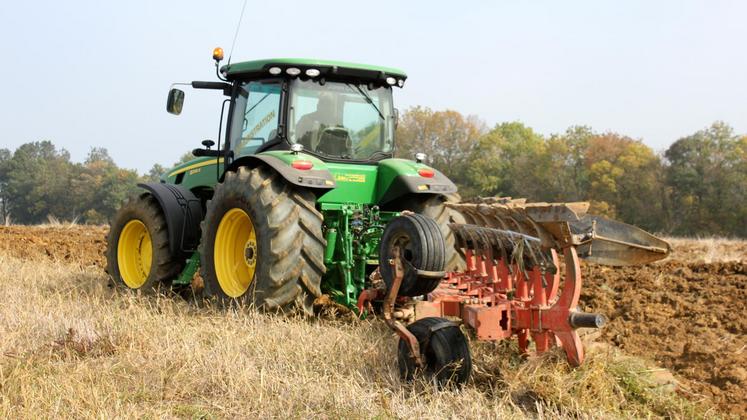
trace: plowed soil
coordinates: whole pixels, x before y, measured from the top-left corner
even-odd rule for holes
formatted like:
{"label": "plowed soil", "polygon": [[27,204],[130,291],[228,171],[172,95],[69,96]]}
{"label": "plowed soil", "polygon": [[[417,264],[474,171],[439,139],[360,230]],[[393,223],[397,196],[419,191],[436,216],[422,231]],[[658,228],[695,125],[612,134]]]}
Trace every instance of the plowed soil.
{"label": "plowed soil", "polygon": [[[675,253],[668,260],[640,267],[614,268],[591,265],[584,265],[584,288],[582,294],[582,306],[584,310],[604,313],[610,321],[603,330],[600,339],[619,347],[627,353],[647,358],[672,371],[679,382],[678,390],[692,400],[709,399],[726,413],[747,416],[747,320],[744,313],[747,293],[747,241],[720,242],[717,247],[695,240],[674,240]],[[13,227],[0,227],[0,254],[41,261],[56,260],[87,267],[105,267],[106,228],[78,226],[48,227]]]}
{"label": "plowed soil", "polygon": [[108,227],[97,226],[65,225],[61,227],[55,226],[36,226],[32,227],[20,226],[0,226],[0,254],[31,260],[50,260],[78,265],[82,267],[95,266],[105,269],[106,265],[105,252]]}
{"label": "plowed soil", "polygon": [[679,391],[695,399],[706,397],[726,412],[747,416],[747,320],[745,316],[745,303],[747,299],[747,260],[743,256],[742,261],[708,263],[690,263],[672,260],[640,267],[616,268],[589,265],[584,267],[584,284],[581,300],[585,310],[604,313],[611,321],[602,331],[602,339],[619,347],[627,353],[652,359],[659,365],[672,371],[680,382]]}

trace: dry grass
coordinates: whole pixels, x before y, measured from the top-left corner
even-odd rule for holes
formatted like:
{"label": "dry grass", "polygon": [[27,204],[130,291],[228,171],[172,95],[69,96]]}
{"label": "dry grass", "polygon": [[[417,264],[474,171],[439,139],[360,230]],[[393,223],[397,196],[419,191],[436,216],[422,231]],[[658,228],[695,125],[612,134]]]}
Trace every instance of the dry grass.
{"label": "dry grass", "polygon": [[583,367],[572,371],[557,354],[529,361],[520,360],[511,344],[473,343],[474,379],[461,392],[439,391],[427,384],[404,385],[399,381],[396,365],[396,341],[380,321],[343,322],[330,320],[308,320],[260,314],[248,309],[237,312],[200,308],[177,297],[142,297],[109,289],[101,272],[61,263],[42,263],[23,260],[0,254],[0,338],[0,418],[98,417],[197,418],[269,417],[296,418],[321,417],[344,418],[455,418],[495,417],[510,418],[550,418],[709,417],[715,414],[653,384],[649,367],[608,347],[596,346]]}
{"label": "dry grass", "polygon": [[669,237],[665,239],[673,246],[674,250],[669,258],[675,260],[709,264],[711,263],[737,261],[747,261],[747,240],[743,239],[734,239],[714,237],[698,238]]}

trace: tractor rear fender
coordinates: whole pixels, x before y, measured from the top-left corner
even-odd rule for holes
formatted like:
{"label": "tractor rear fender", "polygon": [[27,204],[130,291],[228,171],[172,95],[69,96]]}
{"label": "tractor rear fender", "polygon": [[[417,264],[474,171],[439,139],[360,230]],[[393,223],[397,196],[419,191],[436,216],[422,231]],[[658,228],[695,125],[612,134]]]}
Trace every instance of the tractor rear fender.
{"label": "tractor rear fender", "polygon": [[[317,197],[334,188],[337,186],[333,176],[322,161],[309,155],[301,153],[295,154],[285,151],[274,151],[253,155],[243,156],[233,161],[227,169],[235,171],[241,166],[245,166],[253,168],[263,164],[271,168],[291,184],[301,187],[310,189]],[[312,164],[311,169],[297,169],[292,166],[293,161],[301,161]]]}
{"label": "tractor rear fender", "polygon": [[446,195],[456,193],[458,188],[449,178],[439,171],[424,164],[402,159],[385,159],[379,162],[379,173],[377,189],[380,193],[378,200],[379,205],[385,205],[401,197],[413,194],[422,195]]}
{"label": "tractor rear fender", "polygon": [[200,239],[200,226],[203,216],[201,200],[187,188],[178,185],[162,183],[141,183],[137,185],[146,190],[156,198],[163,212],[168,230],[170,254],[176,257],[186,257],[197,249]]}

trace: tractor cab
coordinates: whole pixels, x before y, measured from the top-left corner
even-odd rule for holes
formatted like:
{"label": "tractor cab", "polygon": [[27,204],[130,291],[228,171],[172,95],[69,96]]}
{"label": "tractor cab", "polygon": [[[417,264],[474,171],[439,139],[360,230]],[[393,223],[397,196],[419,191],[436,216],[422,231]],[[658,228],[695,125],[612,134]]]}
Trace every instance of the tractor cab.
{"label": "tractor cab", "polygon": [[392,103],[392,89],[388,86],[374,86],[356,81],[347,82],[326,80],[320,78],[282,78],[251,80],[237,82],[236,94],[231,112],[228,142],[233,157],[240,157],[267,150],[289,149],[293,145],[300,145],[304,151],[326,161],[356,161],[365,162],[390,157],[393,150],[396,115]]}
{"label": "tractor cab", "polygon": [[[220,68],[218,75],[224,82],[192,82],[192,87],[222,90],[230,99],[225,137],[222,149],[209,151],[196,151],[196,155],[210,156],[223,155],[228,164],[243,157],[274,150],[300,150],[325,162],[370,163],[392,157],[394,146],[394,135],[398,114],[393,105],[392,88],[403,86],[406,76],[403,71],[390,68],[333,61],[305,59],[267,59],[230,64]],[[171,113],[179,114],[185,93],[172,88],[167,108]],[[178,108],[174,106],[174,100],[180,100]]]}
{"label": "tractor cab", "polygon": [[[273,168],[290,183],[299,187],[312,189],[317,197],[318,207],[330,202],[340,206],[351,202],[397,210],[392,204],[397,198],[416,195],[442,195],[456,192],[456,186],[441,173],[425,164],[422,156],[413,161],[393,158],[398,113],[393,104],[393,89],[403,87],[407,76],[402,70],[385,67],[326,60],[286,58],[249,61],[219,66],[223,54],[214,55],[219,82],[191,82],[192,88],[221,90],[228,98],[221,113],[222,138],[205,143],[208,147],[192,151],[199,159],[174,168],[162,178],[164,182],[183,185],[209,197],[215,184],[222,181],[227,171],[235,171],[238,167],[264,165]],[[174,114],[180,114],[184,99],[184,91],[172,88],[166,110]],[[205,167],[210,165],[218,167],[210,170]]]}

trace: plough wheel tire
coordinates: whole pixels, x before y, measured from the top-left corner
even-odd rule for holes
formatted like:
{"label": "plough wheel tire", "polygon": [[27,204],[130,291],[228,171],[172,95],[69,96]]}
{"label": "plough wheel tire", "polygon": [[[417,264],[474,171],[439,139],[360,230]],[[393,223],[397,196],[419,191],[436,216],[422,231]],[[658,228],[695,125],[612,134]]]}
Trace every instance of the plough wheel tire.
{"label": "plough wheel tire", "polygon": [[401,260],[404,266],[404,273],[398,296],[420,296],[428,293],[436,288],[442,279],[438,278],[419,278],[416,270],[433,271],[443,271],[445,264],[445,245],[438,226],[433,219],[419,214],[408,214],[391,220],[387,225],[382,236],[380,248],[380,271],[388,289],[391,288],[394,278],[394,268],[388,261],[395,256],[393,247],[399,247]]}
{"label": "plough wheel tire", "polygon": [[[459,387],[467,381],[471,373],[472,363],[467,340],[458,326],[444,318],[434,317],[419,319],[407,327],[417,338],[425,365],[423,373],[427,379],[435,381],[439,387]],[[414,379],[417,369],[414,361],[410,356],[410,351],[406,342],[401,338],[398,347],[398,364],[402,380],[410,382]]]}
{"label": "plough wheel tire", "polygon": [[286,182],[279,174],[264,166],[255,168],[241,167],[235,172],[227,172],[223,182],[217,185],[213,197],[207,204],[206,216],[202,223],[202,235],[200,248],[201,275],[205,282],[204,294],[224,306],[240,303],[266,310],[290,313],[300,309],[307,315],[313,315],[313,300],[321,295],[320,284],[325,271],[324,258],[325,240],[322,233],[322,215],[315,207],[315,197],[310,191],[296,188]]}
{"label": "plough wheel tire", "polygon": [[432,218],[438,225],[445,242],[446,256],[445,271],[463,271],[466,267],[465,258],[460,249],[457,249],[454,233],[448,225],[452,223],[466,223],[463,215],[455,210],[447,207],[444,203],[459,203],[460,197],[456,194],[451,194],[447,196],[437,195],[432,195],[423,197],[416,195],[407,199],[403,208]]}
{"label": "plough wheel tire", "polygon": [[154,293],[161,287],[168,287],[170,282],[181,270],[184,264],[174,260],[169,251],[169,243],[166,222],[157,200],[149,192],[129,197],[119,209],[112,220],[107,241],[107,272],[111,277],[115,286],[147,293]]}

